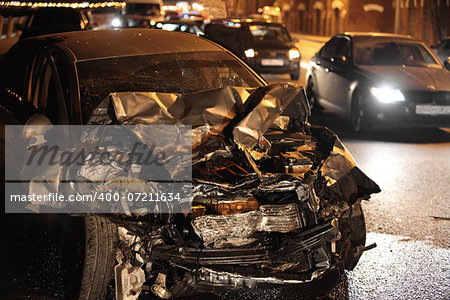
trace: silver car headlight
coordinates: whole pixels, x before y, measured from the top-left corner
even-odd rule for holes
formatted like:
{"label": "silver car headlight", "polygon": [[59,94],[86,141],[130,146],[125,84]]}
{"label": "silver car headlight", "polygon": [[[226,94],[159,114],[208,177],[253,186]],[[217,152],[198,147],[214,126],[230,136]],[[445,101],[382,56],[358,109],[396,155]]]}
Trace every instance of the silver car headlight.
{"label": "silver car headlight", "polygon": [[370,88],[370,93],[379,101],[383,103],[389,103],[405,101],[405,98],[402,92],[398,89],[393,88],[389,87],[374,87]]}

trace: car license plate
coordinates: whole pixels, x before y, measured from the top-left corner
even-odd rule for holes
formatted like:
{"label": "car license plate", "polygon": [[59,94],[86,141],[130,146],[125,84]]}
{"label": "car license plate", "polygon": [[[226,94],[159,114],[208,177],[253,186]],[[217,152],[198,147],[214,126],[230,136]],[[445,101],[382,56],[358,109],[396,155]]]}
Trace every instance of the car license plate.
{"label": "car license plate", "polygon": [[429,105],[428,105],[417,105],[416,108],[416,114],[427,115],[450,115],[450,106]]}
{"label": "car license plate", "polygon": [[284,65],[284,61],[281,59],[261,59],[261,65],[264,66],[282,66]]}

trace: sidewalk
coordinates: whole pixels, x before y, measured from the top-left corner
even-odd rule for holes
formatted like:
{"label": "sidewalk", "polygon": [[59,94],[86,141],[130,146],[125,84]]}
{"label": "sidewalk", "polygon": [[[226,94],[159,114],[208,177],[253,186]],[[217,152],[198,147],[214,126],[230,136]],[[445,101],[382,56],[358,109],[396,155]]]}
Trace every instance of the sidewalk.
{"label": "sidewalk", "polygon": [[308,41],[320,43],[324,43],[328,41],[331,37],[329,36],[320,36],[312,35],[297,33],[291,33],[291,36],[296,38],[300,40],[300,42],[306,40],[304,41]]}

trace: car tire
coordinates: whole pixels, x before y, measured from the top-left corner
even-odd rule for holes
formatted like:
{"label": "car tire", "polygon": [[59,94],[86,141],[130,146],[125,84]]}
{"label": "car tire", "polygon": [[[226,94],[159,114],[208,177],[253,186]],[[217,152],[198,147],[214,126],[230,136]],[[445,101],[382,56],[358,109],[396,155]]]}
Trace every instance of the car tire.
{"label": "car tire", "polygon": [[351,121],[352,129],[356,132],[362,133],[365,132],[370,132],[372,129],[371,123],[370,123],[368,111],[362,95],[360,91],[355,91],[353,95],[351,106]]}
{"label": "car tire", "polygon": [[84,216],[85,238],[85,251],[83,269],[81,280],[81,284],[78,299],[83,300],[91,300],[106,299],[107,288],[113,277],[115,263],[116,251],[118,244],[118,234],[117,225],[103,217],[92,215]]}
{"label": "car tire", "polygon": [[307,98],[308,98],[308,102],[310,106],[311,111],[320,112],[324,110],[324,109],[317,101],[317,99],[315,91],[315,87],[313,82],[311,78],[308,81],[306,92]]}
{"label": "car tire", "polygon": [[291,80],[298,80],[300,76],[300,72],[295,72],[297,73],[291,73],[290,76]]}

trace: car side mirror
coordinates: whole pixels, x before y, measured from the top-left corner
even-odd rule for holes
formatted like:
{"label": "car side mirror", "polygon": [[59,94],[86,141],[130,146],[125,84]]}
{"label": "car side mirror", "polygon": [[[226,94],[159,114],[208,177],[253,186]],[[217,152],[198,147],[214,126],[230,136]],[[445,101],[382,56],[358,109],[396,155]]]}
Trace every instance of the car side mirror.
{"label": "car side mirror", "polygon": [[330,61],[341,64],[347,63],[347,57],[343,55],[340,55],[336,56],[330,59],[332,60]]}
{"label": "car side mirror", "polygon": [[36,113],[28,120],[23,129],[22,136],[25,138],[29,138],[43,135],[49,130],[52,123],[45,115],[38,113]]}
{"label": "car side mirror", "polygon": [[444,65],[446,69],[450,71],[450,57],[446,57],[448,58],[444,61]]}

